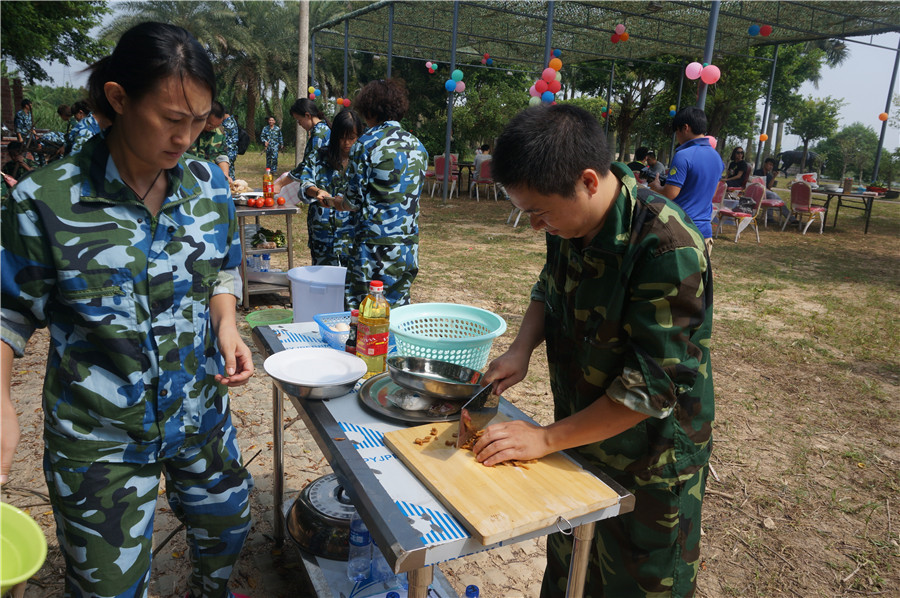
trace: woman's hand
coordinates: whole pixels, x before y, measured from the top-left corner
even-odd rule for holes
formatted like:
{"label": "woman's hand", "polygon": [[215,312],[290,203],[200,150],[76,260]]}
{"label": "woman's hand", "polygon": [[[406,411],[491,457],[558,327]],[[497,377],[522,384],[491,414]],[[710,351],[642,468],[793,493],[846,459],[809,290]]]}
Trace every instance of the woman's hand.
{"label": "woman's hand", "polygon": [[492,466],[510,460],[524,461],[541,458],[552,451],[548,444],[545,428],[520,420],[515,420],[494,424],[487,427],[472,449],[476,456],[477,461],[487,466]]}
{"label": "woman's hand", "polygon": [[254,370],[251,351],[239,334],[236,327],[225,326],[223,330],[218,331],[217,337],[219,349],[225,359],[225,377],[218,373],[215,377],[216,381],[229,387],[235,387],[245,384],[253,374]]}

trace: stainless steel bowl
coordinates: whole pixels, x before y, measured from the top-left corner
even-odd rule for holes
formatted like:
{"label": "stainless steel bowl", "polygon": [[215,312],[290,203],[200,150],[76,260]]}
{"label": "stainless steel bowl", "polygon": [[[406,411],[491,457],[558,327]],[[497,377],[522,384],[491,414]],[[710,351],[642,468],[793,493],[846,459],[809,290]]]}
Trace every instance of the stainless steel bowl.
{"label": "stainless steel bowl", "polygon": [[410,390],[421,392],[434,397],[455,400],[465,400],[471,398],[478,389],[482,372],[452,363],[432,359],[407,356],[396,356],[387,358],[388,371],[393,381],[398,385]]}
{"label": "stainless steel bowl", "polygon": [[310,386],[300,385],[279,380],[282,390],[289,395],[304,399],[322,400],[340,397],[351,392],[358,381],[358,379],[339,384],[329,385]]}

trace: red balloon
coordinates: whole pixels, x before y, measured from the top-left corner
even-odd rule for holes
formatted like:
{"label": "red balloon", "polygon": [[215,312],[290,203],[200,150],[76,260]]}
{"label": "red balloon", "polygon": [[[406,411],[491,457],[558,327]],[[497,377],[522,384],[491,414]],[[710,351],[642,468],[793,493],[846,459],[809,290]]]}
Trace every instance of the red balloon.
{"label": "red balloon", "polygon": [[771,25],[764,25],[760,27],[760,35],[764,36],[768,36],[772,33],[773,29]]}
{"label": "red balloon", "polygon": [[536,82],[534,86],[536,91],[537,91],[541,94],[549,89],[549,83],[541,79]]}
{"label": "red balloon", "polygon": [[611,39],[610,37],[612,43],[619,43],[620,35],[615,33],[611,35]]}
{"label": "red balloon", "polygon": [[558,93],[561,89],[561,85],[560,81],[555,80],[548,83],[548,90],[554,93]]}

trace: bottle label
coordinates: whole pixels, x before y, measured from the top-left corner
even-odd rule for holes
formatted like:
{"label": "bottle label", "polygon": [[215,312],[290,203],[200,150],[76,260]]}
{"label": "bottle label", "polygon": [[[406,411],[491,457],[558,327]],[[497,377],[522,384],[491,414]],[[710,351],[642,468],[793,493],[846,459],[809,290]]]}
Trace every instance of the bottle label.
{"label": "bottle label", "polygon": [[354,546],[361,547],[368,545],[370,542],[370,535],[368,531],[355,530],[351,529],[349,536],[349,543]]}
{"label": "bottle label", "polygon": [[358,353],[361,349],[362,354],[366,356],[378,356],[387,354],[389,331],[372,333],[368,325],[360,322],[357,329],[358,339]]}

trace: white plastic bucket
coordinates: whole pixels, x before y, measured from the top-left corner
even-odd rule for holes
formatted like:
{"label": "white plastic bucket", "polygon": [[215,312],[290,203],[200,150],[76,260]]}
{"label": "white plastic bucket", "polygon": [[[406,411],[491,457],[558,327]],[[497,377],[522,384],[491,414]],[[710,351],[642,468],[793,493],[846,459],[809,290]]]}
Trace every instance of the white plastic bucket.
{"label": "white plastic bucket", "polygon": [[287,274],[290,281],[294,322],[312,322],[314,314],[344,312],[344,292],[346,272],[346,268],[337,266],[304,266],[290,269]]}

